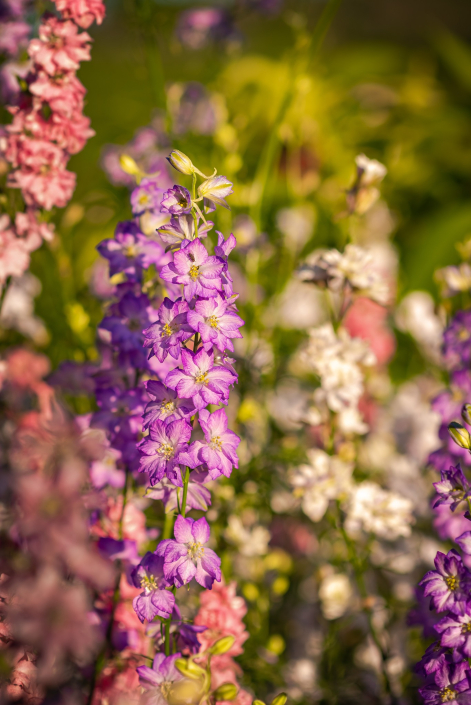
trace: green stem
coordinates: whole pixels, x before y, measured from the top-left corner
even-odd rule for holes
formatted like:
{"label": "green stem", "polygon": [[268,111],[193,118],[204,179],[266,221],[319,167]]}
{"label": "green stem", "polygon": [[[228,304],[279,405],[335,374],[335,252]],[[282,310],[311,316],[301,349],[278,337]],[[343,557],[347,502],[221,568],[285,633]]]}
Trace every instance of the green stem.
{"label": "green stem", "polygon": [[[193,208],[192,211],[194,222],[195,233],[194,236],[195,240],[198,236],[198,219],[197,212],[195,208]],[[193,173],[192,178],[192,201],[196,201],[196,181],[197,177],[196,173]]]}
{"label": "green stem", "polygon": [[168,657],[170,654],[170,624],[171,618],[170,618],[166,621],[165,626],[165,655]]}
{"label": "green stem", "polygon": [[187,466],[186,470],[185,475],[183,482],[183,494],[181,508],[181,514],[184,518],[185,517],[186,511],[186,507],[188,488],[189,478],[190,474],[190,470]]}

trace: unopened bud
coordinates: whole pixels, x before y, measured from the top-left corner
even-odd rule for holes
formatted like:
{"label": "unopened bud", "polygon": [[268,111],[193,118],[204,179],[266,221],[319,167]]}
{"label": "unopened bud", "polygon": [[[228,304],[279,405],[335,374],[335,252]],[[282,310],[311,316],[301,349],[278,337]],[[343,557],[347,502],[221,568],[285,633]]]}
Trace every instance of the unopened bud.
{"label": "unopened bud", "polygon": [[169,162],[176,170],[185,175],[193,175],[197,171],[194,166],[191,160],[185,154],[178,150],[172,150],[172,151],[167,159]]}
{"label": "unopened bud", "polygon": [[193,661],[182,658],[175,659],[175,666],[182,675],[193,680],[199,680],[205,676],[205,670],[195,663]]}
{"label": "unopened bud", "polygon": [[275,697],[271,704],[272,705],[285,705],[288,699],[286,694],[284,693],[280,693],[279,695]]}
{"label": "unopened bud", "polygon": [[257,699],[253,701],[252,705],[264,705],[266,704],[262,701],[258,699]]}
{"label": "unopened bud", "polygon": [[468,431],[460,424],[456,422],[451,422],[448,427],[449,432],[454,441],[462,448],[470,450],[471,448],[471,437]]}
{"label": "unopened bud", "polygon": [[224,683],[215,690],[212,695],[216,701],[227,701],[234,700],[237,696],[238,690],[236,686],[232,683]]}
{"label": "unopened bud", "polygon": [[230,635],[222,638],[215,642],[215,643],[209,650],[210,655],[221,655],[227,653],[232,647],[235,641],[234,636]]}
{"label": "unopened bud", "polygon": [[122,170],[126,173],[138,177],[142,177],[143,173],[139,167],[134,159],[130,156],[126,154],[122,154],[119,159],[120,166]]}
{"label": "unopened bud", "polygon": [[182,680],[173,682],[167,694],[166,699],[168,705],[199,705],[200,702],[203,695],[203,683],[189,680]]}
{"label": "unopened bud", "polygon": [[462,407],[462,409],[461,414],[464,421],[469,425],[471,425],[471,404],[467,403]]}

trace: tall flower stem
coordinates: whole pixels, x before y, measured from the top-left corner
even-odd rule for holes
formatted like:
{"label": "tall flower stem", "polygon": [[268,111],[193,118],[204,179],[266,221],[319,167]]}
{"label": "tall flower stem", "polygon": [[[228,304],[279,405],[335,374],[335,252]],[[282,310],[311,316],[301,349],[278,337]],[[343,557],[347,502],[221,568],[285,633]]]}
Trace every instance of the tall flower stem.
{"label": "tall flower stem", "polygon": [[181,514],[184,518],[186,514],[186,505],[187,499],[188,487],[190,472],[189,468],[187,466],[186,470],[185,475],[183,482],[183,492],[181,510]]}

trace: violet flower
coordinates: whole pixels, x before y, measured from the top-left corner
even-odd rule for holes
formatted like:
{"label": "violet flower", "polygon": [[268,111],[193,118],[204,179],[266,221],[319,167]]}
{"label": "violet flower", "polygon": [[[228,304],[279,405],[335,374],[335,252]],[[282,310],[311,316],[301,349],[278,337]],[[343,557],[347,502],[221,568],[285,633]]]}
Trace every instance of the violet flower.
{"label": "violet flower", "polygon": [[416,670],[422,669],[428,675],[435,672],[447,663],[447,656],[450,651],[439,643],[441,642],[434,642],[427,648],[423,657],[417,666]]}
{"label": "violet flower", "polygon": [[229,393],[229,386],[237,381],[237,377],[225,367],[214,365],[214,357],[212,353],[208,354],[202,347],[196,354],[184,349],[181,353],[183,369],[178,368],[171,371],[166,377],[165,384],[177,392],[178,397],[187,399],[191,397],[196,410],[202,409],[209,404],[227,404]]}
{"label": "violet flower", "polygon": [[[211,478],[207,471],[203,469],[198,469],[191,473],[187,491],[186,506],[187,510],[194,509],[200,511],[207,511],[211,503],[211,492],[203,485]],[[172,512],[178,508],[178,502],[177,498],[178,488],[165,477],[155,485],[147,492],[146,496],[156,500],[161,500],[166,513]]]}
{"label": "violet flower", "polygon": [[461,654],[467,659],[471,657],[471,615],[470,610],[471,604],[467,603],[460,611],[460,613],[447,615],[435,625],[435,629],[441,636],[441,646],[454,649]]}
{"label": "violet flower", "polygon": [[[184,214],[178,217],[172,216],[170,222],[158,228],[157,232],[163,242],[172,247],[181,246],[184,240],[191,241],[195,239],[195,221],[192,214]],[[214,225],[210,220],[205,223],[200,223],[198,217],[198,238],[205,238]]]}
{"label": "violet flower", "polygon": [[241,439],[232,431],[228,429],[228,418],[223,408],[211,413],[206,409],[202,409],[199,413],[199,421],[205,436],[205,442],[199,441],[192,443],[184,457],[184,463],[191,467],[195,467],[203,463],[207,465],[211,479],[215,479],[223,474],[228,478],[232,471],[233,466],[238,467],[237,448]]}
{"label": "violet flower", "polygon": [[182,248],[174,254],[174,261],[163,266],[160,273],[161,278],[165,281],[184,285],[184,296],[188,302],[195,296],[212,297],[223,288],[220,275],[224,268],[224,263],[221,258],[209,255],[205,247],[198,238],[190,243],[184,242]]}
{"label": "violet flower", "polygon": [[215,247],[215,255],[220,257],[225,263],[225,265],[221,277],[223,289],[227,297],[232,296],[233,290],[233,280],[228,268],[228,259],[229,255],[236,246],[237,242],[235,236],[231,233],[226,240],[221,232],[217,231],[218,239],[218,243]]}
{"label": "violet flower", "polygon": [[466,555],[471,555],[471,531],[467,531],[462,534],[455,539],[455,541]]}
{"label": "violet flower", "polygon": [[179,399],[175,391],[166,387],[160,382],[153,380],[148,380],[146,384],[147,395],[152,399],[145,408],[144,412],[143,427],[146,428],[155,421],[159,420],[169,422],[179,419],[186,418],[194,414],[195,410],[194,405],[191,399]]}
{"label": "violet flower", "polygon": [[143,178],[138,186],[133,191],[131,195],[131,202],[132,210],[134,215],[141,215],[148,211],[159,211],[164,191],[157,186],[157,182],[155,178]]}
{"label": "violet flower", "polygon": [[189,213],[192,207],[192,202],[190,192],[185,188],[175,184],[171,189],[167,190],[164,194],[161,203],[161,211],[166,212],[172,215],[180,215]]}
{"label": "violet flower", "polygon": [[137,567],[132,571],[131,578],[134,586],[142,588],[143,592],[133,600],[133,606],[136,613],[142,623],[146,620],[150,622],[157,616],[167,619],[172,613],[175,602],[175,597],[173,593],[164,589],[171,584],[165,578],[163,572],[163,559],[150,552],[147,552]]}
{"label": "violet flower", "polygon": [[233,351],[234,347],[231,339],[238,338],[242,338],[242,334],[238,330],[244,323],[243,319],[238,316],[235,312],[229,309],[230,304],[218,294],[214,298],[208,299],[200,299],[196,301],[194,309],[189,311],[187,318],[189,324],[195,331],[199,333],[204,346],[206,350],[210,350],[214,344],[222,353],[227,349]]}
{"label": "violet flower", "polygon": [[445,702],[452,704],[466,705],[470,705],[471,701],[471,678],[468,662],[462,662],[455,665],[445,663],[437,669],[434,674],[434,683],[431,683],[418,690],[427,705],[440,705]]}
{"label": "violet flower", "polygon": [[211,589],[213,582],[221,580],[220,559],[215,552],[205,546],[209,539],[210,535],[209,525],[204,517],[196,521],[179,515],[176,520],[174,530],[175,540],[162,540],[157,548],[156,554],[164,557],[164,574],[167,580],[172,581],[178,588],[188,583],[194,578],[203,587]]}
{"label": "violet flower", "polygon": [[443,335],[443,351],[444,357],[449,366],[453,368],[461,367],[467,365],[471,362],[471,309],[464,311],[458,311]]}
{"label": "violet flower", "polygon": [[165,260],[165,254],[161,245],[157,242],[145,236],[134,221],[124,221],[117,224],[114,238],[104,240],[97,247],[98,253],[109,261],[110,277],[120,273],[125,273],[130,280],[140,281],[142,277],[142,270],[147,268],[152,264],[160,265]]}
{"label": "violet flower", "polygon": [[460,612],[462,604],[466,602],[471,586],[471,575],[465,567],[459,554],[452,548],[446,555],[438,551],[434,563],[437,570],[428,572],[419,584],[424,587],[424,595],[432,597],[432,604],[438,613],[449,609],[454,612]]}
{"label": "violet flower", "polygon": [[188,444],[191,434],[191,427],[185,420],[179,420],[166,424],[158,419],[149,426],[149,436],[142,439],[138,446],[141,453],[139,472],[148,472],[151,486],[160,481],[165,473],[171,482],[181,487],[182,485],[179,455],[188,448]]}
{"label": "violet flower", "polygon": [[189,339],[193,334],[193,330],[187,321],[188,303],[179,299],[175,301],[165,298],[158,311],[158,320],[149,327],[143,331],[145,337],[143,346],[152,348],[149,357],[155,355],[160,362],[164,361],[169,353],[174,359],[178,360],[181,349],[181,343]]}
{"label": "violet flower", "polygon": [[444,390],[433,399],[432,404],[432,409],[440,415],[443,423],[446,427],[452,421],[460,417],[463,404],[471,397],[471,374],[469,370],[465,369],[461,369],[453,371],[450,381],[450,389]]}
{"label": "violet flower", "polygon": [[139,666],[137,669],[140,685],[144,687],[148,693],[148,701],[149,705],[167,705],[167,697],[173,683],[183,679],[182,675],[175,666],[176,659],[182,656],[178,652],[167,657],[162,653],[157,653],[153,661],[152,669],[147,666]]}
{"label": "violet flower", "polygon": [[449,504],[451,511],[455,511],[459,507],[462,502],[466,503],[471,494],[471,487],[464,475],[459,464],[455,467],[452,466],[447,470],[442,471],[440,481],[433,484],[439,496],[432,505],[436,507],[442,504]]}

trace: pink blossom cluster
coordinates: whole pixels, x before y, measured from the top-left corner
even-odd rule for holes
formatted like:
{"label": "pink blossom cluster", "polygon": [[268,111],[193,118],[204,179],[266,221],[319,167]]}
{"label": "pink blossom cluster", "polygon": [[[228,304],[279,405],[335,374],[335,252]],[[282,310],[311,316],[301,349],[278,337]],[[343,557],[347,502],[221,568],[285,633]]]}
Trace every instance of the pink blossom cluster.
{"label": "pink blossom cluster", "polygon": [[[42,211],[49,211],[54,207],[64,207],[72,196],[76,179],[75,174],[66,168],[70,156],[82,150],[86,142],[94,133],[90,127],[90,120],[82,114],[86,89],[75,76],[81,62],[90,59],[90,37],[87,32],[79,32],[79,27],[86,28],[95,20],[99,23],[103,20],[104,6],[101,0],[56,0],[56,6],[63,16],[44,15],[39,28],[39,36],[30,41],[27,50],[29,59],[20,70],[10,66],[9,80],[14,89],[7,91],[9,102],[7,109],[13,116],[11,124],[6,126],[0,139],[0,147],[9,170],[7,182],[8,187],[21,190],[25,208],[10,219],[5,216],[0,226],[0,285],[10,276],[18,276],[29,267],[29,253],[38,248],[43,240],[52,238],[52,227],[46,222],[48,218]],[[4,27],[0,26],[0,43]]]}

